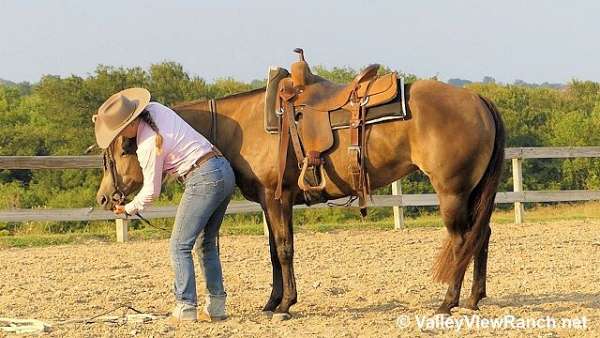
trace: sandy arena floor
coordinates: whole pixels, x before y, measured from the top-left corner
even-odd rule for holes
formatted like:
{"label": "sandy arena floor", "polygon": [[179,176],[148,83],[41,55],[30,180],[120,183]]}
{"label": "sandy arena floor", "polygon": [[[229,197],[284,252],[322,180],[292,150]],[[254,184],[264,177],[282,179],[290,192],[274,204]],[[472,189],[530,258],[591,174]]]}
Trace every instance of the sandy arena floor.
{"label": "sandy arena floor", "polygon": [[[445,286],[432,283],[430,270],[437,250],[445,233],[444,229],[421,228],[402,231],[347,231],[331,233],[300,234],[296,236],[296,265],[299,303],[292,308],[293,319],[283,322],[274,322],[260,312],[270,292],[271,270],[266,239],[260,236],[227,236],[220,239],[226,286],[229,294],[229,320],[218,324],[199,323],[171,326],[166,319],[144,324],[107,325],[103,324],[71,324],[53,327],[50,336],[140,336],[144,337],[233,336],[251,337],[292,336],[438,336],[536,336],[541,337],[600,336],[600,221],[576,221],[561,223],[493,226],[488,279],[488,298],[482,301],[479,316],[493,320],[509,315],[525,319],[552,317],[560,324],[562,318],[586,320],[586,329],[542,328],[519,329],[515,328],[444,329],[439,327],[419,329],[416,319],[431,316],[443,297]],[[157,313],[168,312],[174,303],[171,294],[172,274],[169,266],[167,241],[148,241],[122,244],[95,242],[86,245],[0,250],[0,317],[33,318],[53,323],[62,319],[89,317],[126,302],[143,311]],[[454,320],[474,313],[460,308],[452,313]],[[464,287],[463,300],[470,291],[471,273],[469,269]]]}

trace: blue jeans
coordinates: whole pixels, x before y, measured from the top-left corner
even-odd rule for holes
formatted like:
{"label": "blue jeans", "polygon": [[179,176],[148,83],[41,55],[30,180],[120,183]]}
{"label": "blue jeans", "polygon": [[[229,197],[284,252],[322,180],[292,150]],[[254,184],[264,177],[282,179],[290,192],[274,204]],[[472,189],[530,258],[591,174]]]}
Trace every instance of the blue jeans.
{"label": "blue jeans", "polygon": [[171,262],[175,275],[174,290],[177,301],[196,306],[197,300],[195,273],[191,251],[198,238],[198,243],[196,247],[205,281],[206,292],[211,295],[225,295],[218,245],[218,233],[228,204],[235,187],[235,178],[229,162],[224,157],[216,157],[209,160],[188,174],[184,182],[185,189],[176,213],[175,222],[170,241]]}

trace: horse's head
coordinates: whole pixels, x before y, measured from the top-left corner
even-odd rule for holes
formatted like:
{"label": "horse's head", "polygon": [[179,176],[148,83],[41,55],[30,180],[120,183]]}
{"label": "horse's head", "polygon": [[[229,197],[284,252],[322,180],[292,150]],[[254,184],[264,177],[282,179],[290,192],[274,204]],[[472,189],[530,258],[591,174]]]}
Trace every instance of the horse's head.
{"label": "horse's head", "polygon": [[130,139],[120,136],[103,152],[103,176],[96,198],[99,205],[108,210],[114,209],[115,205],[124,204],[127,196],[137,191],[142,187],[143,181],[142,171],[136,154],[137,144],[135,138]]}

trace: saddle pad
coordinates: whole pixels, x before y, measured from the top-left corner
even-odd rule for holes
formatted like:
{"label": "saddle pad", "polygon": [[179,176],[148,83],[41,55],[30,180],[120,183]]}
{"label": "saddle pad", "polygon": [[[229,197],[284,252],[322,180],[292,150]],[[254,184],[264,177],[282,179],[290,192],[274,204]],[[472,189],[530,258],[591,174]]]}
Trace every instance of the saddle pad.
{"label": "saddle pad", "polygon": [[[385,104],[367,109],[367,124],[370,124],[382,122],[390,120],[405,119],[407,118],[407,114],[405,91],[409,85],[404,85],[404,78],[398,78],[398,94],[393,100]],[[329,112],[330,123],[332,129],[340,129],[349,128],[350,112],[343,109],[339,109]],[[278,118],[275,109],[265,110],[265,131],[269,133],[278,133]],[[275,107],[274,101],[271,107]]]}
{"label": "saddle pad", "polygon": [[289,73],[286,69],[279,67],[271,66],[268,72],[266,89],[265,98],[265,112],[264,125],[266,130],[270,131],[272,125],[274,127],[274,131],[277,132],[278,118],[276,114],[277,107],[278,93],[278,86],[281,79],[288,77]]}

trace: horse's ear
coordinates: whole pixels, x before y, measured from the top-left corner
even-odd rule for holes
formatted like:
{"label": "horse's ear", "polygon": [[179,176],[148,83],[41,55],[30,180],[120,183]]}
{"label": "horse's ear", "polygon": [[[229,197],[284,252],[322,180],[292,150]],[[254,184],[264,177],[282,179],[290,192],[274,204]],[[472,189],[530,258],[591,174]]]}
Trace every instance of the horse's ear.
{"label": "horse's ear", "polygon": [[126,154],[130,155],[132,154],[136,154],[137,146],[137,141],[135,137],[133,138],[124,138],[122,145],[123,153]]}

